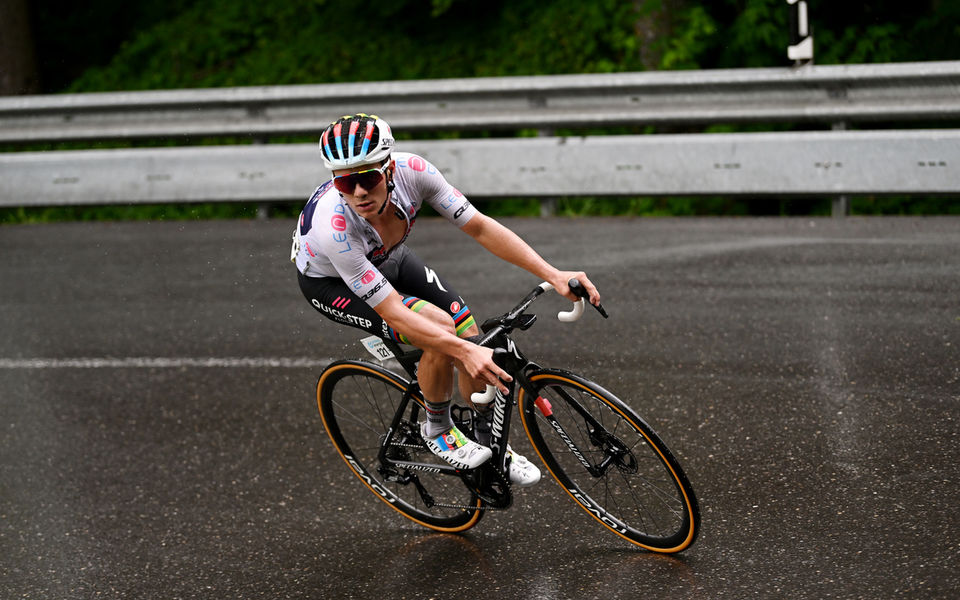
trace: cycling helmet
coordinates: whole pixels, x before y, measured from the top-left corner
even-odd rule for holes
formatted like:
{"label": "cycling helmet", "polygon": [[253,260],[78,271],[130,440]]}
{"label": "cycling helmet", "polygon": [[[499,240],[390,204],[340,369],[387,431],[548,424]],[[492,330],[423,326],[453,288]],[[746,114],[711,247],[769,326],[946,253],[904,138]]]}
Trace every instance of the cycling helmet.
{"label": "cycling helmet", "polygon": [[394,139],[389,125],[377,116],[360,113],[355,115],[344,116],[330,124],[322,133],[319,144],[322,158],[325,166],[332,171],[370,164],[380,164],[389,157],[394,144]]}

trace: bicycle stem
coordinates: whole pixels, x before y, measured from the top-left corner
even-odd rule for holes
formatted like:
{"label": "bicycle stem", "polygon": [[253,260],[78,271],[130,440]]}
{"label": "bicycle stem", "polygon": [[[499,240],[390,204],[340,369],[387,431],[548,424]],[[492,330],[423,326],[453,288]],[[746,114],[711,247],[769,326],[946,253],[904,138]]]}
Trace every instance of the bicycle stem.
{"label": "bicycle stem", "polygon": [[[475,342],[481,346],[489,346],[493,340],[501,336],[505,336],[514,329],[516,321],[522,316],[524,311],[541,295],[546,292],[555,289],[553,285],[544,281],[535,288],[517,305],[506,314],[493,320],[488,321],[483,324],[483,329],[492,326]],[[573,292],[582,297],[574,305],[573,311],[560,311],[557,316],[558,320],[565,322],[573,322],[579,319],[584,312],[586,291],[577,279],[571,279],[568,284]],[[470,400],[476,404],[488,404],[493,401],[496,391],[496,387],[488,384],[485,391],[472,394]],[[534,316],[519,325],[522,329],[528,328],[533,322]],[[509,349],[520,358],[515,346]],[[598,308],[606,318],[607,314],[601,308]],[[512,342],[508,340],[509,345],[512,346]],[[497,351],[495,349],[495,363]]]}

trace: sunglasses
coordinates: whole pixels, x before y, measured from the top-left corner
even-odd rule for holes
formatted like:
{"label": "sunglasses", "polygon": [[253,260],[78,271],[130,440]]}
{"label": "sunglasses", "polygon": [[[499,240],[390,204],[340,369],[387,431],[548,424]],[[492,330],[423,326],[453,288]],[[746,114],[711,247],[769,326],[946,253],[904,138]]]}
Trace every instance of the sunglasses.
{"label": "sunglasses", "polygon": [[357,185],[359,185],[366,190],[371,190],[377,186],[385,177],[385,173],[390,164],[389,161],[379,168],[366,170],[337,176],[333,178],[334,187],[339,191],[346,194],[353,194]]}

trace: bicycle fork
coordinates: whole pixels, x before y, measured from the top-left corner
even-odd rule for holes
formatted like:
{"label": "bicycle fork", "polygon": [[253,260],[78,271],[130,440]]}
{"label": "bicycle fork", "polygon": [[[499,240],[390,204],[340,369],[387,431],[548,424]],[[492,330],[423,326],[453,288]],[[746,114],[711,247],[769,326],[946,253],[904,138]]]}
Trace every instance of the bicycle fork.
{"label": "bicycle fork", "polygon": [[544,418],[556,432],[571,452],[589,473],[594,477],[598,478],[603,476],[611,464],[616,464],[619,468],[629,471],[635,471],[636,463],[630,451],[619,438],[607,431],[601,423],[574,398],[563,389],[558,387],[554,389],[565,403],[573,409],[584,421],[592,445],[603,452],[604,458],[599,464],[593,464],[583,453],[553,413],[553,407],[548,399],[538,394],[534,403]]}

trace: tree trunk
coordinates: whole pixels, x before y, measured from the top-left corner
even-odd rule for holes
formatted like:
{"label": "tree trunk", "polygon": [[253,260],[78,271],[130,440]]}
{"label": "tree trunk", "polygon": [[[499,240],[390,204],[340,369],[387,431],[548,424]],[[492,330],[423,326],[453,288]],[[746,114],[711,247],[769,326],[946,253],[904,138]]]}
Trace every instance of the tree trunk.
{"label": "tree trunk", "polygon": [[37,93],[39,89],[39,81],[27,4],[27,0],[0,0],[0,95],[13,95]]}
{"label": "tree trunk", "polygon": [[635,30],[640,43],[640,60],[645,70],[659,70],[663,54],[663,40],[673,34],[673,24],[678,13],[686,4],[686,0],[633,0],[640,16],[635,25]]}

